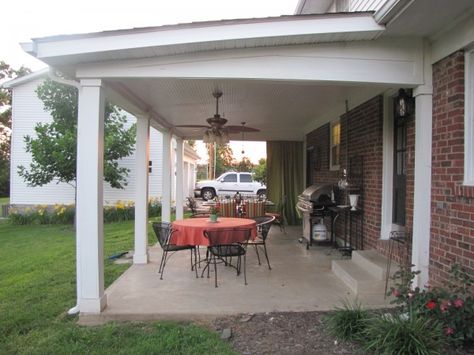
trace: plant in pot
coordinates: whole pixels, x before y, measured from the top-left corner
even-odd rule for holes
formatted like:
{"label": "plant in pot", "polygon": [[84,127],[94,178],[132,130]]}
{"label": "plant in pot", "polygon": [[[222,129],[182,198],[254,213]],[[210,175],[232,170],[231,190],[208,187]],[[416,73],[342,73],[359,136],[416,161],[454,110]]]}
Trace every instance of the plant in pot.
{"label": "plant in pot", "polygon": [[209,211],[210,215],[210,221],[213,222],[217,222],[218,215],[219,211],[219,206],[211,206]]}

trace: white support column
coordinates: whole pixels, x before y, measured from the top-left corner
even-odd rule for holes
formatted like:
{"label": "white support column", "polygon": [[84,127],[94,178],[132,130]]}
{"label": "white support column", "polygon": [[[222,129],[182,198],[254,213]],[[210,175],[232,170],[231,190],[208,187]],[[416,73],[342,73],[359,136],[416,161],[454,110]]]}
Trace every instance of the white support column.
{"label": "white support column", "polygon": [[78,112],[77,149],[77,191],[76,226],[77,255],[78,301],[80,313],[99,313],[106,307],[106,296],[104,292],[104,268],[103,233],[103,168],[104,146],[104,116],[105,100],[101,80],[96,79],[81,80],[81,87],[79,91]]}
{"label": "white support column", "polygon": [[149,147],[150,121],[148,117],[137,117],[136,134],[136,150],[135,154],[136,164],[135,219],[135,243],[133,260],[134,264],[146,264],[148,261],[147,240],[148,230],[148,191]]}
{"label": "white support column", "polygon": [[183,205],[184,195],[183,191],[184,181],[184,143],[182,138],[175,137],[177,146],[176,151],[176,219],[183,219]]}
{"label": "white support column", "polygon": [[162,190],[162,222],[171,222],[171,197],[172,181],[171,148],[171,134],[168,130],[168,132],[163,132],[163,147],[162,151],[163,157]]}
{"label": "white support column", "polygon": [[423,287],[427,284],[429,277],[429,268],[431,213],[431,175],[432,171],[431,167],[432,159],[432,112],[433,108],[432,99],[432,71],[431,62],[428,54],[429,50],[425,49],[425,85],[418,86],[414,91],[416,109],[415,134],[414,203],[413,228],[412,251],[412,259],[413,269],[421,271],[414,281],[414,286]]}

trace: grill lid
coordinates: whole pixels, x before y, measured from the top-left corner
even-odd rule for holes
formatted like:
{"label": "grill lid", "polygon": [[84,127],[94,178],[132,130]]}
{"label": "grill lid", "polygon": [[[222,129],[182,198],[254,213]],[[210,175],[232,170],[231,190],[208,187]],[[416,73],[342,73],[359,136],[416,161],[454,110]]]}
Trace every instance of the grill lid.
{"label": "grill lid", "polygon": [[332,193],[333,193],[333,186],[330,184],[314,184],[316,185],[312,185],[305,189],[299,197],[304,200],[310,201],[316,203],[320,203],[321,201],[321,196],[325,201],[329,196],[329,201],[330,201]]}

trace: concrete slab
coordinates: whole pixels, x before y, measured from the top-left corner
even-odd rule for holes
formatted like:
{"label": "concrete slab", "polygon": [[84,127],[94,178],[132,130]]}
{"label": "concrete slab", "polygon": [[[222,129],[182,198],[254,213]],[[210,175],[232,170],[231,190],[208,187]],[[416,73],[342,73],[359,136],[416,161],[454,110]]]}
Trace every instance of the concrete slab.
{"label": "concrete slab", "polygon": [[[355,298],[354,294],[331,271],[331,260],[342,258],[337,251],[328,247],[313,247],[307,250],[304,244],[297,242],[303,233],[300,227],[287,227],[286,233],[281,233],[279,229],[272,227],[267,243],[272,270],[269,270],[263,256],[262,265],[258,265],[255,251],[249,248],[247,259],[247,274],[248,286],[244,285],[243,275],[237,276],[233,268],[218,265],[218,288],[214,288],[214,276],[195,279],[195,274],[189,269],[189,252],[178,252],[170,258],[166,267],[163,280],[159,279],[158,270],[161,254],[161,247],[153,247],[150,251],[150,263],[146,265],[133,265],[106,290],[108,306],[100,316],[81,315],[81,323],[115,320],[154,320],[161,319],[182,320],[201,319],[232,314],[283,311],[299,312],[304,311],[329,310],[341,305],[341,300]],[[357,297],[361,303],[369,307],[386,307],[389,303],[380,296],[369,295]],[[205,255],[204,247],[201,254]]]}

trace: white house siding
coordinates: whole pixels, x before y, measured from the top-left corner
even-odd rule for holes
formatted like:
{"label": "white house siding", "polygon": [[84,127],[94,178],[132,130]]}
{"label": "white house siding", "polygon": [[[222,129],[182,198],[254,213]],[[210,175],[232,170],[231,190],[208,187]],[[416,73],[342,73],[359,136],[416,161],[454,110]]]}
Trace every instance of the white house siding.
{"label": "white house siding", "polygon": [[330,6],[326,12],[351,12],[372,11],[376,11],[381,8],[381,6],[388,0],[335,0]]}
{"label": "white house siding", "polygon": [[[38,122],[51,122],[52,118],[48,112],[44,111],[42,102],[37,96],[35,91],[38,85],[42,82],[43,78],[39,78],[13,87],[12,122],[11,175],[11,186],[10,203],[22,205],[53,204],[57,203],[64,204],[74,203],[74,187],[64,183],[52,183],[39,187],[29,187],[18,174],[18,166],[22,165],[28,168],[31,161],[31,156],[25,150],[24,135],[35,136],[34,128]],[[151,127],[150,138],[150,159],[152,163],[149,179],[149,197],[162,197],[162,134]],[[112,204],[119,200],[126,201],[135,199],[135,163],[134,154],[123,159],[120,164],[131,169],[127,179],[128,183],[125,189],[114,189],[104,182],[104,200],[106,204]],[[135,117],[125,112],[129,119],[128,126],[132,125],[136,121]],[[190,185],[184,191],[191,191],[194,185],[194,179],[190,179]]]}
{"label": "white house siding", "polygon": [[350,12],[363,11],[376,11],[381,8],[381,6],[388,0],[351,0],[349,6],[349,10]]}

